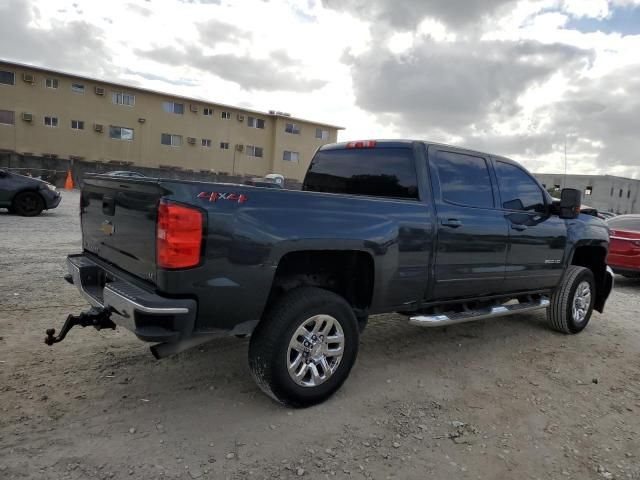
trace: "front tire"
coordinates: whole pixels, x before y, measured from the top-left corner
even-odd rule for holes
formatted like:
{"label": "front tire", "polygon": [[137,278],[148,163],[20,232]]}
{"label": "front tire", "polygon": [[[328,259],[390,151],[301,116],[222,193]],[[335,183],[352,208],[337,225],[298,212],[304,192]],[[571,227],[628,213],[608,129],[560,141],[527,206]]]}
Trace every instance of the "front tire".
{"label": "front tire", "polygon": [[568,267],[562,282],[552,296],[550,306],[547,312],[548,322],[552,329],[568,334],[576,334],[583,330],[589,322],[593,309],[595,298],[595,281],[592,271],[586,268],[572,265]]}
{"label": "front tire", "polygon": [[27,217],[33,217],[41,214],[45,207],[45,203],[41,195],[36,192],[30,191],[22,192],[16,195],[12,203],[12,208],[16,214]]}
{"label": "front tire", "polygon": [[254,379],[263,391],[282,404],[294,407],[307,407],[323,402],[339,389],[348,376],[357,357],[359,338],[358,324],[351,307],[343,298],[331,292],[319,288],[303,287],[285,293],[268,311],[252,335],[249,347],[249,366]]}

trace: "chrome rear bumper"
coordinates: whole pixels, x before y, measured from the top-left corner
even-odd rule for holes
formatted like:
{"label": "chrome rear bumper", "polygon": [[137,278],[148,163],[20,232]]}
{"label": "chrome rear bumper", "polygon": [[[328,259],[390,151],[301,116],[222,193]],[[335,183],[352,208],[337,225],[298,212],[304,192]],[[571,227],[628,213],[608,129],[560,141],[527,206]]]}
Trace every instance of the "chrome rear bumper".
{"label": "chrome rear bumper", "polygon": [[111,266],[106,265],[90,258],[85,254],[67,256],[67,267],[73,283],[84,297],[93,307],[109,309],[112,313],[111,317],[117,325],[127,328],[142,340],[153,342],[174,342],[187,337],[193,332],[197,305],[195,300],[167,298],[149,291],[134,283],[128,275]]}

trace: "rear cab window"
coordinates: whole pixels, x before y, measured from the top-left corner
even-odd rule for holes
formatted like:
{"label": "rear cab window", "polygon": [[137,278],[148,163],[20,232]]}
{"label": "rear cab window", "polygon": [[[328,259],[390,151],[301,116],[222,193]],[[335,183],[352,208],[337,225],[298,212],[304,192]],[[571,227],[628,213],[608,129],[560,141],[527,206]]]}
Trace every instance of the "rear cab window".
{"label": "rear cab window", "polygon": [[419,196],[418,191],[418,182],[415,164],[413,149],[409,147],[376,147],[372,148],[334,149],[321,150],[316,153],[306,174],[302,189],[306,191],[372,196],[379,197],[417,200]]}

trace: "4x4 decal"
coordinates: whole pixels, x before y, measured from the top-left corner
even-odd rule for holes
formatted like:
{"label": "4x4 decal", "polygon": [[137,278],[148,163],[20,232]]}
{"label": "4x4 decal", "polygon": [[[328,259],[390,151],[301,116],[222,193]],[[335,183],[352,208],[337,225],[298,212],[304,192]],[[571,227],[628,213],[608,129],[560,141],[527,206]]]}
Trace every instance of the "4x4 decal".
{"label": "4x4 decal", "polygon": [[240,204],[245,203],[248,199],[246,195],[242,194],[231,193],[209,192],[202,192],[196,197],[202,199],[206,199],[211,202],[215,202],[219,200],[235,201]]}

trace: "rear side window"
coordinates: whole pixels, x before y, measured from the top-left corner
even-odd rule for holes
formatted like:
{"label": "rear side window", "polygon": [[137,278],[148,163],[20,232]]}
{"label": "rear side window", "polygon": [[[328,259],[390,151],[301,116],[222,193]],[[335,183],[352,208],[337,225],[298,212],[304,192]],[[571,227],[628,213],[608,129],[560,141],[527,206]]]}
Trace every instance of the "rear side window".
{"label": "rear side window", "polygon": [[608,226],[613,229],[617,229],[633,231],[640,232],[640,217],[614,217],[607,221]]}
{"label": "rear side window", "polygon": [[502,205],[504,209],[525,211],[544,212],[544,198],[541,190],[537,183],[523,170],[517,166],[498,161],[496,163],[496,173],[501,195]]}
{"label": "rear side window", "polygon": [[412,148],[372,148],[370,149],[344,149],[319,151],[312,161],[304,181],[303,190],[310,191],[397,198],[418,199],[417,176],[414,163]]}
{"label": "rear side window", "polygon": [[435,157],[434,162],[438,172],[440,183],[442,199],[447,202],[468,206],[486,208],[494,208],[493,192],[487,164],[485,158],[451,152],[437,151]]}

